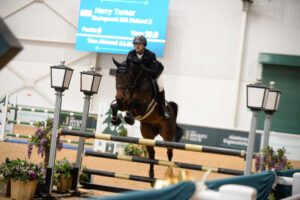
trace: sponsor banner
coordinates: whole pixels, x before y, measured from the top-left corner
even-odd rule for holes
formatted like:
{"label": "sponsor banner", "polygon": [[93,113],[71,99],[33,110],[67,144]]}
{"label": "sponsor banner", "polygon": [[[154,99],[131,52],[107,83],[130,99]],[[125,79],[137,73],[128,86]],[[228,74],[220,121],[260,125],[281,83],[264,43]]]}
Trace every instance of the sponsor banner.
{"label": "sponsor banner", "polygon": [[[225,148],[231,149],[246,150],[248,143],[248,136],[249,132],[236,130],[213,128],[197,126],[181,124],[180,126],[184,129],[184,134],[181,139],[180,142],[184,143],[204,145],[205,146],[209,146]],[[255,141],[254,152],[259,152],[260,148],[261,134],[256,133]]]}

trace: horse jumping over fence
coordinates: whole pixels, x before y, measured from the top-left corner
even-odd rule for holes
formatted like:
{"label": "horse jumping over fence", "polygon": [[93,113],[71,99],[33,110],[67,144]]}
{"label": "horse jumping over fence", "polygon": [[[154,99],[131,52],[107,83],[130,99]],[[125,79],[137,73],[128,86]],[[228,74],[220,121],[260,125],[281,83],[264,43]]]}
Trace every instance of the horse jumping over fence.
{"label": "horse jumping over fence", "polygon": [[[125,63],[120,63],[113,59],[114,64],[117,66],[116,77],[116,100],[111,105],[112,112],[113,117],[111,122],[115,125],[119,125],[122,121],[118,116],[118,111],[126,111],[126,115],[124,119],[128,124],[133,125],[135,120],[139,120],[141,123],[140,129],[143,137],[147,139],[154,139],[157,135],[161,135],[164,141],[170,141],[179,142],[180,139],[183,133],[183,129],[177,125],[176,121],[178,110],[178,105],[174,102],[167,102],[166,107],[171,116],[168,120],[164,119],[162,112],[155,100],[156,93],[152,78],[143,70],[144,66],[139,62],[131,62],[127,68]],[[154,146],[146,146],[150,159],[154,159],[155,155]],[[172,161],[173,152],[173,148],[168,148],[167,153],[169,161]],[[153,164],[150,164],[149,177],[153,179],[154,175]]]}

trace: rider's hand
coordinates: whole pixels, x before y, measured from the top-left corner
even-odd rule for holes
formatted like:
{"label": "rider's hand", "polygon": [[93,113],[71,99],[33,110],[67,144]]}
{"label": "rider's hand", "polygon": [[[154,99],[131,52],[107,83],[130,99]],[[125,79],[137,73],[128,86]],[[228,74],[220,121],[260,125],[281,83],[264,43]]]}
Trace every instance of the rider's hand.
{"label": "rider's hand", "polygon": [[140,62],[140,60],[136,57],[128,57],[128,60],[131,62],[135,64],[139,64]]}

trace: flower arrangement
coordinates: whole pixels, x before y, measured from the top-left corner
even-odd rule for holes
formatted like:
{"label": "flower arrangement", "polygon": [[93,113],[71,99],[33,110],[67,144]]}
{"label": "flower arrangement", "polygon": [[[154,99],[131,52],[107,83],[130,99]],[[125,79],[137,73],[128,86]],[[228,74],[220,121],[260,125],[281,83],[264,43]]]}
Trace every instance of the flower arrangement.
{"label": "flower arrangement", "polygon": [[[259,154],[255,156],[255,169],[257,173],[264,171],[273,170],[273,169],[278,170],[282,170],[293,169],[293,167],[290,162],[288,162],[286,157],[285,154],[286,151],[284,147],[277,150],[277,152],[273,150],[273,148],[269,146],[262,151],[262,155],[259,155]],[[275,200],[275,195],[274,197],[273,191],[270,191],[268,198],[270,200]]]}
{"label": "flower arrangement", "polygon": [[10,162],[9,158],[6,158],[5,162],[2,162],[0,165],[0,175],[4,175],[3,176],[6,181],[9,181],[11,177],[11,169],[10,164],[11,166],[11,160]]}
{"label": "flower arrangement", "polygon": [[[43,159],[44,156],[44,167],[46,168],[48,165],[49,160],[50,148],[51,139],[53,123],[53,119],[48,118],[46,121],[42,121],[37,123],[36,125],[37,129],[36,130],[35,135],[33,135],[28,145],[28,158],[30,159],[32,152],[33,146],[36,146],[38,154],[40,154]],[[57,144],[57,148],[59,151],[63,148],[63,144],[61,140],[60,139],[60,135],[58,135]]]}
{"label": "flower arrangement", "polygon": [[127,129],[126,128],[122,128],[118,131],[118,135],[121,136],[127,137],[128,133]]}
{"label": "flower arrangement", "polygon": [[284,147],[277,150],[277,152],[273,150],[273,148],[269,146],[267,148],[262,151],[262,155],[256,155],[255,160],[256,158],[255,164],[255,168],[256,172],[260,172],[274,169],[277,170],[282,170],[293,169],[293,167],[290,162],[288,162],[286,157],[285,154],[286,151]]}
{"label": "flower arrangement", "polygon": [[60,187],[60,183],[59,180],[62,179],[67,179],[71,177],[71,175],[74,165],[73,163],[69,161],[65,158],[64,159],[57,161],[56,162],[54,168],[54,185],[58,185],[56,186]]}
{"label": "flower arrangement", "polygon": [[126,145],[125,150],[126,155],[131,155],[140,156],[144,153],[145,156],[147,152],[147,151],[144,145],[131,144],[127,144],[129,145]]}
{"label": "flower arrangement", "polygon": [[42,164],[37,164],[29,162],[28,161],[19,159],[15,160],[10,160],[6,157],[6,161],[0,165],[0,173],[3,174],[4,178],[8,181],[8,180],[12,179],[16,181],[20,181],[25,183],[29,181],[31,181],[38,180],[38,181],[42,180],[42,179],[44,175],[43,166]]}

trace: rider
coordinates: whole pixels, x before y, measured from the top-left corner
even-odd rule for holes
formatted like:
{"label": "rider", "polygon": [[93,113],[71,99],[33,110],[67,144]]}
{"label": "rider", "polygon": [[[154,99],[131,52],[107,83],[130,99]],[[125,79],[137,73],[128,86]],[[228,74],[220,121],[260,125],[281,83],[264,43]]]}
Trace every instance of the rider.
{"label": "rider", "polygon": [[147,40],[145,36],[141,35],[137,35],[133,40],[134,48],[136,49],[129,51],[126,61],[126,62],[128,66],[131,61],[137,61],[141,62],[144,66],[143,70],[149,74],[155,82],[157,86],[159,91],[158,92],[156,100],[159,105],[160,108],[163,115],[166,120],[170,117],[165,105],[165,96],[164,87],[163,89],[161,74],[163,70],[163,66],[160,62],[156,60],[156,56],[155,53],[147,49],[146,48],[147,44]]}

